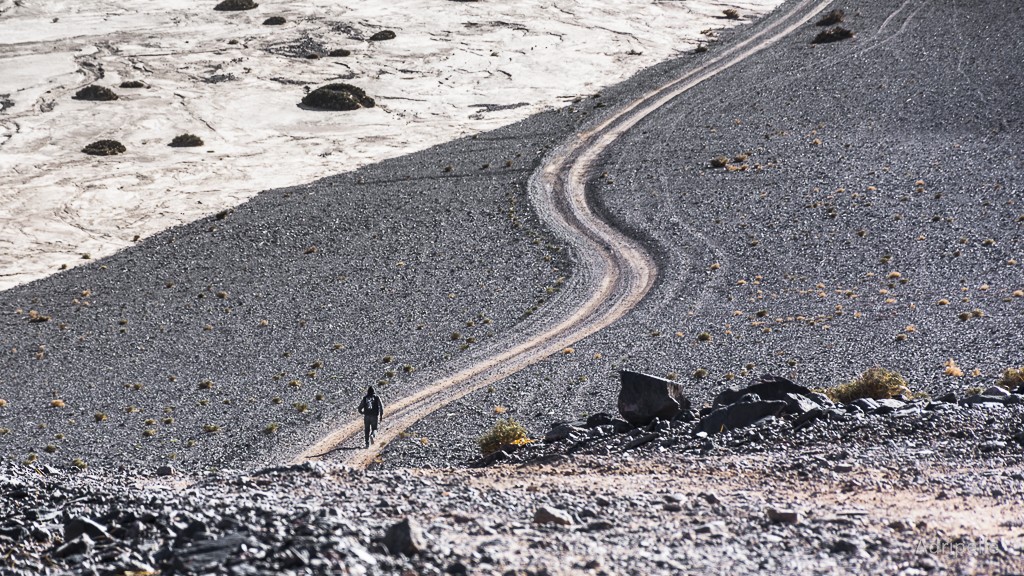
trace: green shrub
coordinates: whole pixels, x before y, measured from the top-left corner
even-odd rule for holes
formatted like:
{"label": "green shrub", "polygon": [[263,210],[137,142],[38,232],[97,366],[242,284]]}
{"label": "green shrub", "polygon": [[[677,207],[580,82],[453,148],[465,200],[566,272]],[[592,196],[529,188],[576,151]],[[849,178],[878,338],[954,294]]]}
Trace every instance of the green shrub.
{"label": "green shrub", "polygon": [[881,399],[892,398],[901,394],[910,393],[906,380],[897,372],[879,367],[872,367],[855,379],[847,383],[829,388],[823,391],[832,401],[839,403],[848,403],[860,398]]}
{"label": "green shrub", "polygon": [[527,444],[531,442],[526,429],[510,417],[505,419],[499,419],[491,430],[478,439],[478,444],[482,454],[486,456],[508,446],[519,446]]}
{"label": "green shrub", "polygon": [[375,101],[366,95],[365,91],[352,85],[340,83],[322,86],[313,90],[303,97],[301,104],[306,107],[313,109],[339,111],[347,111],[362,108],[370,108],[375,106]]}

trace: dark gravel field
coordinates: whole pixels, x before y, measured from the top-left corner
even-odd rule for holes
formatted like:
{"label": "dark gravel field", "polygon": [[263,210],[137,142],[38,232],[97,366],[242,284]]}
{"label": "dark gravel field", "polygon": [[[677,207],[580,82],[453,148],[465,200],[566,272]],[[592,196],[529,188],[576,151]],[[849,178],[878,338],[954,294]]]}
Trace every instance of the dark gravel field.
{"label": "dark gravel field", "polygon": [[477,357],[502,334],[555,315],[573,301],[573,294],[560,293],[560,280],[572,274],[571,252],[543,229],[526,196],[530,176],[545,154],[578,128],[608,113],[612,106],[672,79],[679,69],[700,61],[695,54],[642,71],[632,81],[497,131],[457,141],[303,186],[265,192],[234,210],[158,234],[119,254],[0,293],[0,422],[0,455],[20,461],[29,458],[57,466],[73,461],[154,466],[172,459],[182,469],[258,465],[291,457],[350,417],[366,385],[379,383],[385,402],[405,395]]}
{"label": "dark gravel field", "polygon": [[[844,382],[876,364],[901,372],[915,391],[936,394],[990,385],[1006,368],[1024,365],[1024,194],[1022,60],[1024,46],[1013,30],[1022,5],[1013,2],[941,3],[911,2],[867,2],[846,9],[845,27],[855,32],[854,39],[811,45],[820,28],[811,22],[767,50],[675,99],[614,144],[592,182],[592,201],[614,222],[646,241],[660,263],[658,286],[628,318],[574,346],[574,355],[554,357],[501,383],[491,394],[478,393],[414,428],[410,441],[392,444],[384,462],[396,465],[463,462],[476,455],[475,439],[502,408],[537,434],[554,422],[614,409],[620,367],[679,378],[699,405],[723,387],[766,372],[784,374],[811,388]],[[951,358],[963,375],[951,376],[946,367]],[[422,436],[439,440],[426,445],[411,441]],[[726,167],[711,167],[716,157],[725,157]]]}
{"label": "dark gravel field", "polygon": [[290,456],[340,420],[350,418],[367,384],[377,384],[387,400],[458,366],[463,358],[542,307],[550,289],[572,269],[567,256],[541,228],[525,197],[525,183],[540,155],[583,116],[557,113],[503,131],[457,141],[425,152],[296,188],[268,191],[237,209],[159,234],[120,254],[0,293],[0,455],[62,466],[77,458],[93,463],[148,466],[174,459],[180,467],[246,466]]}
{"label": "dark gravel field", "polygon": [[[1024,384],[999,375],[1024,363],[1024,192],[1022,188],[1024,45],[1016,31],[1024,7],[1010,1],[873,0],[843,7],[852,38],[814,45],[816,20],[660,109],[614,144],[590,180],[591,201],[610,221],[643,241],[659,262],[658,280],[646,299],[624,319],[555,356],[442,408],[384,448],[376,470],[357,470],[331,462],[279,465],[352,417],[365,384],[377,384],[386,403],[405,397],[565,312],[578,297],[573,252],[546,231],[529,203],[528,181],[546,154],[578,130],[701,63],[786,12],[726,34],[709,49],[645,70],[629,82],[503,129],[296,188],[267,191],[237,209],[145,239],[132,249],[0,294],[0,572],[16,574],[114,573],[207,574],[499,574],[1022,573],[1021,507],[1024,484]],[[693,404],[672,417],[634,426],[615,416],[621,368],[675,379]],[[901,372],[910,387],[882,400],[832,401],[815,390],[851,380],[874,365]],[[507,415],[526,425],[536,442],[480,461],[477,438]],[[720,392],[768,373],[789,378],[761,378],[751,394]]]}

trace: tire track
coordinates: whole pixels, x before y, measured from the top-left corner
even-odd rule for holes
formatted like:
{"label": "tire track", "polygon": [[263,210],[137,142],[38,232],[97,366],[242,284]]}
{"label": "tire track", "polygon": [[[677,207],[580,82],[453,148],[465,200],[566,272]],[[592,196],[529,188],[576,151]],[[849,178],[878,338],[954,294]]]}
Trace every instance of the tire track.
{"label": "tire track", "polygon": [[[586,182],[592,169],[615,140],[655,111],[687,91],[775,43],[821,12],[833,0],[798,0],[749,37],[658,88],[629,103],[598,124],[579,132],[550,154],[530,179],[530,195],[544,224],[574,247],[579,263],[571,285],[564,294],[582,293],[581,303],[562,316],[507,337],[504,347],[448,376],[436,380],[423,389],[390,405],[386,429],[379,430],[375,449],[348,451],[345,463],[362,469],[379,460],[379,450],[410,426],[443,407],[554,354],[622,318],[643,299],[654,283],[658,268],[645,248],[593,213],[586,200]],[[337,457],[344,444],[360,439],[363,423],[358,417],[336,429],[297,456],[293,462]]]}

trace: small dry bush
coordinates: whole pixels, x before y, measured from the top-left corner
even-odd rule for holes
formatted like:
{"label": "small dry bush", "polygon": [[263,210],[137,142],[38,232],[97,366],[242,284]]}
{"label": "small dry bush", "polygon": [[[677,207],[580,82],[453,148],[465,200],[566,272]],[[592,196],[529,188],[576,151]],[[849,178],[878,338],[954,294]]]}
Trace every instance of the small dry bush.
{"label": "small dry bush", "polygon": [[1000,379],[995,384],[1008,390],[1012,390],[1024,386],[1024,366],[1016,368],[1007,368]]}
{"label": "small dry bush", "polygon": [[841,9],[833,9],[815,23],[819,26],[833,26],[844,21],[845,17],[845,12]]}
{"label": "small dry bush", "polygon": [[839,403],[848,403],[860,398],[881,399],[892,398],[901,394],[910,393],[906,380],[897,372],[879,367],[873,367],[866,371],[853,381],[826,389],[824,393],[833,401]]}
{"label": "small dry bush", "polygon": [[521,425],[511,418],[505,418],[497,421],[492,429],[478,439],[478,444],[482,454],[486,456],[508,446],[520,446],[530,443],[530,441],[527,430]]}
{"label": "small dry bush", "polygon": [[813,44],[818,44],[835,42],[852,38],[854,34],[852,31],[843,27],[838,26],[819,32],[811,42]]}

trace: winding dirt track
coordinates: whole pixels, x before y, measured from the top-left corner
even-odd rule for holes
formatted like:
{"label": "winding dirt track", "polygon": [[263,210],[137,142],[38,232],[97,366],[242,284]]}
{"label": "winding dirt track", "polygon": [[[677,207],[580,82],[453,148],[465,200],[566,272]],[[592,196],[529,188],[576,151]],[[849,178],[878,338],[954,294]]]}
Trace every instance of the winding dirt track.
{"label": "winding dirt track", "polygon": [[[772,20],[749,37],[680,76],[619,109],[603,122],[578,133],[549,155],[530,180],[530,194],[538,212],[547,226],[573,246],[579,262],[570,287],[563,294],[576,294],[580,303],[570,307],[565,314],[508,335],[492,353],[449,375],[435,381],[414,394],[390,404],[385,428],[378,433],[375,450],[348,450],[345,464],[364,469],[378,459],[378,451],[410,426],[448,404],[538,362],[617,321],[641,301],[652,286],[658,271],[654,261],[640,244],[595,215],[586,202],[586,182],[599,157],[619,137],[650,114],[692,88],[776,42],[821,12],[833,0],[801,0],[783,8],[784,12],[773,14]],[[342,444],[361,442],[362,420],[358,417],[341,426],[298,455],[293,462],[335,457]]]}

